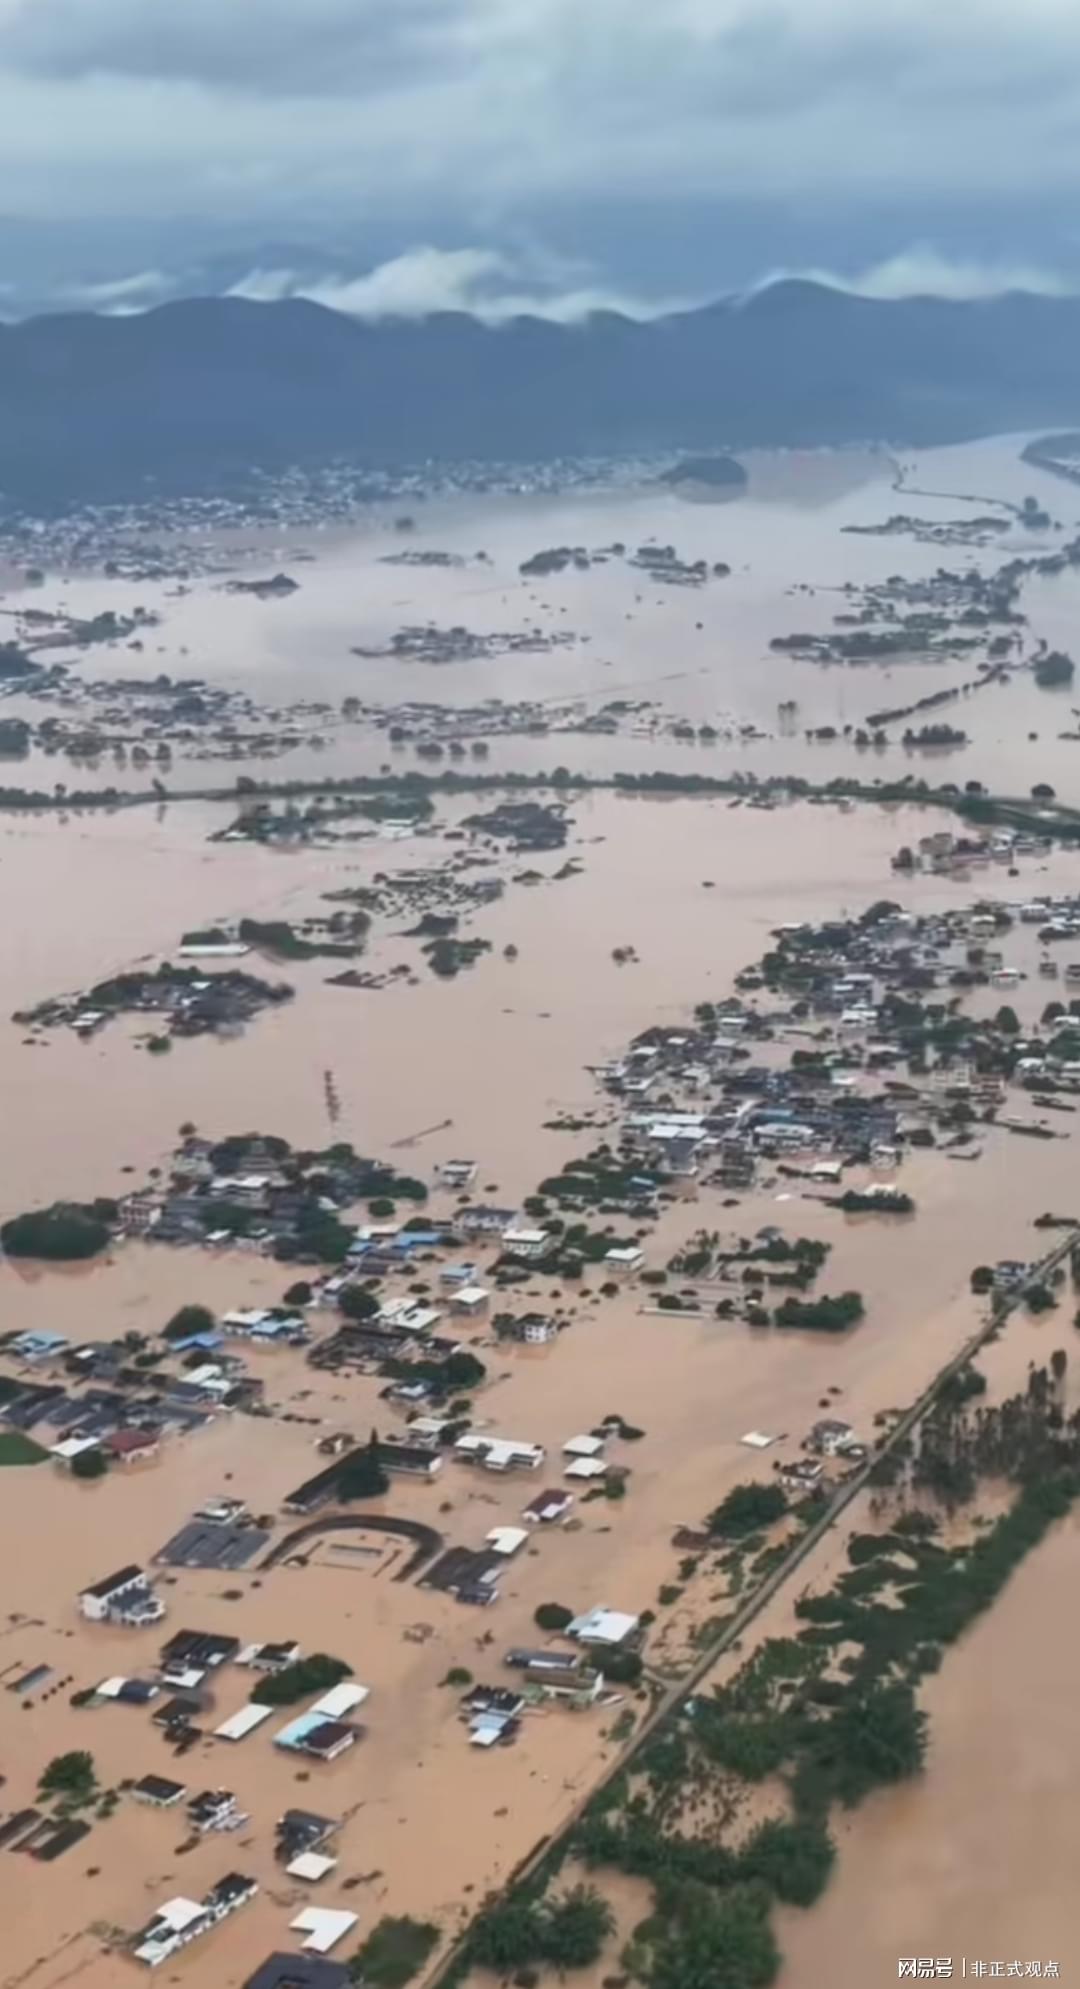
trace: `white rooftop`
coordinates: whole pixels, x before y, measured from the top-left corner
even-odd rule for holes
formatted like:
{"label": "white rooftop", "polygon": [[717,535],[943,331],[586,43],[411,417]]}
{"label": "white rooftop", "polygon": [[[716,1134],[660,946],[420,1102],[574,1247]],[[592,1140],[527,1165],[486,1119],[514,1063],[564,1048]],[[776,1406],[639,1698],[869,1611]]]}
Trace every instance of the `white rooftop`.
{"label": "white rooftop", "polygon": [[467,1456],[480,1454],[491,1468],[505,1468],[514,1461],[536,1465],[544,1458],[544,1452],[541,1446],[526,1441],[486,1435],[476,1432],[468,1432],[456,1441],[454,1448],[457,1453]]}
{"label": "white rooftop", "polygon": [[67,1463],[88,1452],[100,1448],[100,1440],[92,1435],[84,1437],[71,1437],[51,1447],[50,1454],[56,1461]]}
{"label": "white rooftop", "polygon": [[126,1676],[109,1677],[95,1688],[96,1697],[110,1699],[116,1699],[127,1682]]}
{"label": "white rooftop", "polygon": [[439,1321],[440,1314],[437,1309],[419,1304],[413,1299],[403,1297],[390,1300],[381,1309],[378,1315],[380,1323],[410,1331],[421,1332],[428,1330]]}
{"label": "white rooftop", "polygon": [[233,1742],[239,1742],[264,1722],[275,1709],[270,1706],[252,1702],[245,1705],[213,1730],[214,1737]]}
{"label": "white rooftop", "polygon": [[369,1695],[369,1688],[355,1683],[343,1682],[331,1689],[315,1702],[310,1711],[329,1720],[339,1720],[363,1704]]}
{"label": "white rooftop", "polygon": [[565,1441],[562,1446],[563,1453],[570,1456],[585,1457],[595,1457],[603,1451],[605,1438],[589,1434],[580,1434]]}
{"label": "white rooftop", "polygon": [[520,1527],[501,1525],[490,1530],[486,1537],[486,1543],[497,1553],[507,1556],[514,1555],[530,1537],[528,1530]]}
{"label": "white rooftop", "polygon": [[287,1874],[312,1883],[318,1882],[336,1867],[338,1860],[331,1856],[314,1852],[305,1852],[293,1859],[286,1867]]}
{"label": "white rooftop", "polygon": [[168,1901],[156,1911],[155,1919],[164,1922],[175,1932],[181,1932],[204,1915],[205,1909],[202,1905],[183,1896],[178,1896]]}
{"label": "white rooftop", "polygon": [[621,1643],[637,1627],[639,1620],[637,1615],[616,1611],[600,1606],[572,1620],[567,1627],[567,1634],[584,1642],[608,1644],[613,1645]]}
{"label": "white rooftop", "polygon": [[585,1457],[575,1459],[565,1466],[564,1475],[577,1479],[595,1479],[606,1475],[607,1466],[602,1459]]}
{"label": "white rooftop", "polygon": [[354,1912],[310,1907],[305,1909],[289,1923],[293,1931],[306,1933],[309,1937],[302,1943],[305,1950],[323,1954],[328,1953],[357,1923],[358,1917]]}

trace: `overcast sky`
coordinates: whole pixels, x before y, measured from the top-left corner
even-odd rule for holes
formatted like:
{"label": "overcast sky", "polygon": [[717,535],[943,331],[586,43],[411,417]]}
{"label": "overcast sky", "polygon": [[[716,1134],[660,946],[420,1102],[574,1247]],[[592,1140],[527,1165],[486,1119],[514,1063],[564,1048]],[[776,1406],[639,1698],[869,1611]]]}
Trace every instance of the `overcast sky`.
{"label": "overcast sky", "polygon": [[3,273],[18,287],[36,264],[44,283],[135,285],[111,298],[122,307],[152,301],[158,274],[220,256],[219,281],[270,296],[299,283],[367,312],[459,302],[498,311],[541,298],[568,317],[610,298],[640,309],[738,288],[781,267],[835,271],[883,291],[920,286],[965,291],[1080,283],[1080,6],[1072,0],[445,0],[0,0],[0,171],[3,177]]}

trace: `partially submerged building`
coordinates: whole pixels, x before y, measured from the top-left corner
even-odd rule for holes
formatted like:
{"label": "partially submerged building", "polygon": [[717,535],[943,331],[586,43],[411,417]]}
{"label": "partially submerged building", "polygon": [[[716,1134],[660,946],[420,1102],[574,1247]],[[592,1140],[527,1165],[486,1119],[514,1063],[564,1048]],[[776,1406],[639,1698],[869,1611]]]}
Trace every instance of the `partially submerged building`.
{"label": "partially submerged building", "polygon": [[144,1928],[132,1938],[131,1951],[135,1958],[150,1967],[156,1967],[171,1959],[194,1940],[203,1936],[255,1895],[259,1887],[254,1879],[237,1873],[229,1873],[215,1884],[200,1902],[180,1896],[167,1901]]}
{"label": "partially submerged building", "polygon": [[138,1565],[131,1564],[82,1591],[78,1599],[80,1614],[88,1621],[113,1624],[134,1628],[146,1627],[161,1620],[166,1612],[165,1603],[154,1590],[149,1579]]}

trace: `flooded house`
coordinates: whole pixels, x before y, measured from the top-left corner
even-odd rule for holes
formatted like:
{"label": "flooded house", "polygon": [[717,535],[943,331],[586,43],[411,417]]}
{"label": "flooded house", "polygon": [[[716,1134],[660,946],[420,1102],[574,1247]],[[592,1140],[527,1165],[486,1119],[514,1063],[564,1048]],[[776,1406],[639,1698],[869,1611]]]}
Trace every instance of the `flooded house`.
{"label": "flooded house", "polygon": [[130,1948],[134,1958],[154,1969],[173,1958],[186,1946],[205,1935],[253,1897],[259,1888],[254,1878],[230,1872],[215,1884],[200,1902],[181,1896],[168,1900],[141,1931],[131,1938]]}
{"label": "flooded house", "polygon": [[79,1612],[87,1621],[141,1628],[161,1620],[166,1612],[166,1605],[153,1588],[149,1579],[139,1566],[131,1564],[82,1591],[78,1599]]}

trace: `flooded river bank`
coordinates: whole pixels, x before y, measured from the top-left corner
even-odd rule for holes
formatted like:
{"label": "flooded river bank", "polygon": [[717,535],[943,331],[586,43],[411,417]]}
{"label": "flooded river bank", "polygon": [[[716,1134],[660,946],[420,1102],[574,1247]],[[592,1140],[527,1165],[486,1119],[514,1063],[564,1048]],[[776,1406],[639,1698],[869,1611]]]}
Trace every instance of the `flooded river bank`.
{"label": "flooded river bank", "polygon": [[1080,1842],[1071,1733],[1075,1703],[1076,1570],[1080,1560],[1080,1520],[1075,1513],[1061,1522],[1014,1576],[991,1610],[948,1655],[939,1675],[927,1683],[920,1697],[931,1719],[926,1772],[898,1790],[878,1792],[836,1826],[839,1855],[836,1872],[822,1900],[807,1914],[782,1908],[778,1934],[786,1958],[777,1989],[815,1989],[826,1980],[841,1989],[877,1989],[897,1980],[900,1956],[951,1957],[954,1979],[979,1959],[1016,1975],[1010,1964],[1056,1960],[1062,1981],[1073,1979],[1079,1960],[1072,1892]]}

